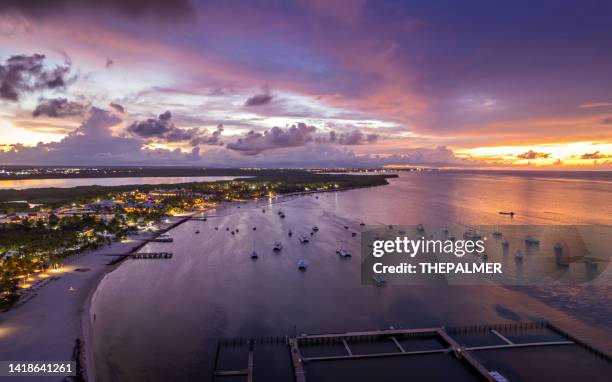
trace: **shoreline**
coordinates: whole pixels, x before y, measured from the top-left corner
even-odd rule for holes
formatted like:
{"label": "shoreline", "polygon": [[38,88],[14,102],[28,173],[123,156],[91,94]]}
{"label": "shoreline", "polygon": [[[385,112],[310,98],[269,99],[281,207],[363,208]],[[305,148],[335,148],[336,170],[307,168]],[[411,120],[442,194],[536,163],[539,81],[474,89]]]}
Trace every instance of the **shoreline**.
{"label": "shoreline", "polygon": [[95,381],[95,362],[93,340],[93,329],[91,313],[92,302],[100,284],[106,276],[121,266],[129,256],[139,251],[145,246],[159,236],[190,220],[193,216],[206,211],[197,211],[180,218],[175,222],[171,223],[166,227],[156,232],[151,236],[132,248],[119,258],[112,261],[107,264],[108,268],[101,272],[95,279],[91,281],[87,295],[80,308],[79,331],[80,332],[81,350],[79,357],[85,381]]}

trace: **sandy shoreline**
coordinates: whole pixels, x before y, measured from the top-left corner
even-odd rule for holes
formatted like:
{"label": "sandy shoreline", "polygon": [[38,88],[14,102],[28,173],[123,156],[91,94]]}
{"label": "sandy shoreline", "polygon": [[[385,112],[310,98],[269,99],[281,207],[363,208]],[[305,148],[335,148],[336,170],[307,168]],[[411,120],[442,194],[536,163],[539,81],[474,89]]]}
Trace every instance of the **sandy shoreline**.
{"label": "sandy shoreline", "polygon": [[152,240],[185,222],[195,215],[204,211],[198,211],[181,217],[176,221],[169,223],[164,227],[137,245],[125,252],[125,256],[108,267],[105,271],[100,273],[92,282],[89,288],[89,292],[84,302],[81,304],[82,308],[80,316],[81,350],[80,355],[80,359],[86,381],[95,381],[95,362],[93,340],[93,327],[92,323],[94,319],[91,315],[91,307],[93,299],[102,280],[110,273],[122,265],[124,260],[131,254],[136,253]]}
{"label": "sandy shoreline", "polygon": [[[0,359],[17,361],[26,360],[72,360],[76,340],[80,339],[81,343],[79,356],[84,375],[93,377],[87,380],[94,380],[92,329],[89,314],[92,299],[101,280],[110,272],[117,268],[128,255],[137,251],[157,236],[188,220],[191,216],[202,212],[198,211],[188,215],[170,218],[169,222],[160,224],[160,230],[154,233],[141,233],[130,236],[128,242],[114,242],[109,245],[66,258],[61,272],[51,274],[50,278],[38,280],[21,302],[9,310],[0,314]],[[63,377],[47,379],[61,381]],[[110,265],[114,258],[119,260]],[[23,381],[24,377],[14,378]]]}

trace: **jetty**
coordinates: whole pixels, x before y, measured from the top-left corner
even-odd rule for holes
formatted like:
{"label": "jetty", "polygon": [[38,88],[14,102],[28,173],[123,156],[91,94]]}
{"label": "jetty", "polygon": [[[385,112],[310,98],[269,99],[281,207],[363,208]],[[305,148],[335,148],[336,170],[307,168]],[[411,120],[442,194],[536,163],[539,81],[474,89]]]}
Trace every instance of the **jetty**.
{"label": "jetty", "polygon": [[173,257],[173,253],[169,252],[156,252],[152,253],[136,253],[131,255],[132,260],[133,259],[169,259]]}

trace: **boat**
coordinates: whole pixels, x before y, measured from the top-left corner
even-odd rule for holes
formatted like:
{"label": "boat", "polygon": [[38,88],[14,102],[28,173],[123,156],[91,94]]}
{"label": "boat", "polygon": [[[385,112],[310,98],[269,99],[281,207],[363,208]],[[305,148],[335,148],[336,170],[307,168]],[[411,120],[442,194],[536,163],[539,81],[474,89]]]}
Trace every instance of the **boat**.
{"label": "boat", "polygon": [[358,234],[356,232],[352,232],[351,236],[352,234],[352,237],[354,237]]}
{"label": "boat", "polygon": [[342,257],[351,257],[352,255],[350,251],[340,248],[336,250],[336,253]]}
{"label": "boat", "polygon": [[262,211],[264,214],[266,210],[264,209],[262,209]]}
{"label": "boat", "polygon": [[200,232],[201,231],[197,230],[196,229],[195,234],[199,234]]}
{"label": "boat", "polygon": [[308,262],[306,260],[302,259],[303,260],[299,260],[297,264],[299,270],[306,270],[308,266]]}
{"label": "boat", "polygon": [[218,230],[218,227],[214,227],[215,230]]}
{"label": "boat", "polygon": [[228,226],[226,229],[226,231],[229,231],[230,230]]}
{"label": "boat", "polygon": [[365,224],[366,223],[362,222],[361,221],[360,226],[365,226]]}
{"label": "boat", "polygon": [[253,231],[256,231],[257,228],[255,227],[253,227]]}
{"label": "boat", "polygon": [[375,285],[379,287],[383,286],[386,282],[383,277],[377,274],[376,275],[372,275],[374,276],[372,277]]}
{"label": "boat", "polygon": [[314,232],[318,232],[319,230],[319,229],[316,225],[312,227],[312,231]]}
{"label": "boat", "polygon": [[288,236],[291,237],[292,235],[292,230],[289,230],[288,232]]}
{"label": "boat", "polygon": [[508,215],[512,217],[513,217],[515,213],[512,211],[499,211],[499,214],[502,215]]}
{"label": "boat", "polygon": [[278,241],[276,241],[275,243],[274,241],[273,251],[281,251],[282,249],[282,243]]}
{"label": "boat", "polygon": [[239,231],[239,230],[237,227],[235,231],[237,234]]}
{"label": "boat", "polygon": [[345,225],[344,227],[347,231],[349,228],[349,226]]}
{"label": "boat", "polygon": [[235,232],[233,231],[230,232],[232,233],[230,234],[235,235]]}
{"label": "boat", "polygon": [[252,259],[257,259],[258,257],[258,255],[256,251],[254,250],[253,250],[250,256],[251,256]]}
{"label": "boat", "polygon": [[523,256],[522,252],[521,251],[517,249],[515,253],[515,258],[518,260],[522,260]]}
{"label": "boat", "polygon": [[537,245],[541,242],[539,240],[534,237],[529,235],[525,240],[526,244],[531,245]]}
{"label": "boat", "polygon": [[463,234],[463,238],[467,240],[471,240],[474,241],[479,240],[481,239],[481,235],[475,230],[473,229],[469,229]]}
{"label": "boat", "polygon": [[281,217],[279,218],[285,218],[285,215],[281,213],[279,216]]}
{"label": "boat", "polygon": [[301,235],[299,239],[300,243],[304,244],[309,243],[309,238],[305,235]]}

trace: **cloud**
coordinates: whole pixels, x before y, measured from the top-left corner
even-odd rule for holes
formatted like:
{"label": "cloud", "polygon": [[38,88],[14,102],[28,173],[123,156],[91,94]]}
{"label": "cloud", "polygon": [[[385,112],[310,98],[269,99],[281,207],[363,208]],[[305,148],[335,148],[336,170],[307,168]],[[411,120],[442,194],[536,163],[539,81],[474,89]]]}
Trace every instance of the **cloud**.
{"label": "cloud", "polygon": [[157,119],[148,119],[144,121],[137,121],[128,126],[127,131],[140,138],[151,139],[168,142],[182,142],[189,141],[190,145],[195,146],[201,144],[210,144],[215,145],[220,144],[220,137],[223,130],[223,126],[219,125],[216,130],[209,137],[207,131],[199,128],[193,128],[185,129],[176,127],[171,120],[172,116],[171,111],[167,111],[159,115]]}
{"label": "cloud", "polygon": [[336,143],[340,145],[359,145],[367,143],[375,143],[379,138],[379,134],[363,134],[360,130],[355,129],[355,130],[339,134],[332,130],[329,135],[329,141],[332,143]]}
{"label": "cloud", "polygon": [[17,12],[25,16],[37,18],[41,18],[66,12],[73,9],[86,10],[93,10],[108,9],[113,11],[118,14],[128,17],[153,17],[162,20],[175,20],[191,18],[194,13],[194,11],[189,0],[175,0],[171,1],[159,0],[44,0],[2,0],[0,3],[0,13]]}
{"label": "cloud", "polygon": [[120,104],[112,102],[109,105],[111,108],[118,112],[122,114],[124,114],[126,111],[125,107]]}
{"label": "cloud", "polygon": [[[210,145],[222,145],[223,143],[221,140],[221,135],[224,130],[223,125],[219,124],[210,136],[204,135],[192,139],[191,143],[194,147],[201,144]],[[199,153],[199,147],[198,150]]]}
{"label": "cloud", "polygon": [[69,101],[65,98],[58,98],[52,99],[40,98],[36,107],[32,113],[33,117],[44,116],[57,118],[73,116],[82,116],[89,106],[73,101]]}
{"label": "cloud", "polygon": [[517,158],[522,159],[532,160],[535,159],[549,158],[551,154],[549,153],[538,152],[531,150],[527,151],[527,152],[517,155]]}
{"label": "cloud", "polygon": [[592,153],[586,153],[580,156],[580,159],[588,160],[592,160],[603,159],[612,158],[612,155],[604,154],[600,153],[600,151],[596,151]]}
{"label": "cloud", "polygon": [[34,54],[32,55],[14,55],[7,59],[4,65],[0,65],[0,98],[9,101],[18,101],[23,94],[41,90],[52,89],[62,89],[76,78],[67,78],[71,68],[71,62],[67,59],[64,65],[58,65],[51,69],[44,69],[45,54]]}
{"label": "cloud", "polygon": [[309,126],[304,123],[299,123],[286,128],[274,127],[261,133],[252,130],[248,132],[244,138],[240,138],[235,142],[227,144],[226,147],[231,150],[238,151],[246,155],[255,155],[270,149],[302,146],[308,142],[312,141],[316,128],[315,126]]}
{"label": "cloud", "polygon": [[612,102],[599,102],[595,103],[591,103],[583,104],[579,105],[579,108],[587,109],[594,108],[608,107],[612,107]]}
{"label": "cloud", "polygon": [[267,92],[259,94],[257,94],[248,98],[245,103],[244,106],[250,107],[257,106],[262,106],[271,103],[273,96]]}

